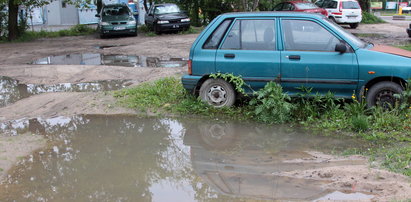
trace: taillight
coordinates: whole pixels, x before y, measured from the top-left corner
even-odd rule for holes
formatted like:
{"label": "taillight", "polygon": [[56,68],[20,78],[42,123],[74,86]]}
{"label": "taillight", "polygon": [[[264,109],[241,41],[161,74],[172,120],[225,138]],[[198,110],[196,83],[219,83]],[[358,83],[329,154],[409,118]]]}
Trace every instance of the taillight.
{"label": "taillight", "polygon": [[328,13],[327,10],[324,9],[322,12],[323,15],[327,17],[328,17]]}
{"label": "taillight", "polygon": [[188,60],[188,74],[191,75],[192,75],[192,60]]}
{"label": "taillight", "polygon": [[342,12],[342,9],[343,5],[342,1],[340,1],[339,6],[339,12]]}

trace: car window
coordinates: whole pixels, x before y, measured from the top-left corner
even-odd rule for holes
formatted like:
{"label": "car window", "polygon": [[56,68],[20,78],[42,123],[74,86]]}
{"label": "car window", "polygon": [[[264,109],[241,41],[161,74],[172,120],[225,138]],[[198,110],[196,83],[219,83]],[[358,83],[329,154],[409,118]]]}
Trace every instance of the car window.
{"label": "car window", "polygon": [[333,9],[337,9],[338,3],[337,1],[331,1],[327,2],[324,6],[326,8]]}
{"label": "car window", "polygon": [[293,5],[289,3],[285,3],[282,9],[284,11],[290,11],[294,10],[294,6]]}
{"label": "car window", "polygon": [[314,3],[319,7],[322,7],[324,2],[325,1],[321,0]]}
{"label": "car window", "polygon": [[284,43],[285,50],[290,51],[317,51],[334,52],[336,44],[340,42],[335,36],[325,29],[320,25],[312,21],[300,20],[283,20],[282,22]]}
{"label": "car window", "polygon": [[237,20],[228,33],[224,42],[221,47],[221,49],[249,50],[275,50],[275,20]]}
{"label": "car window", "polygon": [[216,29],[207,39],[203,46],[204,49],[217,49],[218,46],[227,29],[231,23],[232,21],[232,19],[228,19],[224,21],[216,28]]}
{"label": "car window", "polygon": [[176,13],[180,13],[180,10],[178,6],[176,5],[163,5],[159,6],[156,6],[154,10],[154,14],[165,14]]}
{"label": "car window", "polygon": [[296,3],[296,6],[300,9],[315,9],[319,7],[315,5],[315,4],[307,2],[303,2],[305,3]]}
{"label": "car window", "polygon": [[284,3],[279,3],[281,4],[276,5],[273,10],[276,11],[281,11],[283,4]]}
{"label": "car window", "polygon": [[104,7],[103,12],[103,16],[116,16],[125,15],[129,15],[129,11],[127,7],[121,6],[118,6],[114,7]]}
{"label": "car window", "polygon": [[345,9],[360,9],[360,7],[358,3],[359,2],[353,1],[343,1],[342,4],[342,8]]}

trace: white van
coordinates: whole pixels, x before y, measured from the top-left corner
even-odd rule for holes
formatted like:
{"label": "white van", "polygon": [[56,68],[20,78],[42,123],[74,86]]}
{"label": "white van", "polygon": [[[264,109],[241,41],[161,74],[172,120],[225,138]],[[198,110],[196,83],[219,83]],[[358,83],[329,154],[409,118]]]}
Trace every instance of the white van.
{"label": "white van", "polygon": [[355,29],[356,28],[357,28],[362,19],[362,12],[361,8],[359,4],[356,0],[320,0],[315,3],[318,6],[327,10],[330,19],[339,24],[349,24],[351,28]]}

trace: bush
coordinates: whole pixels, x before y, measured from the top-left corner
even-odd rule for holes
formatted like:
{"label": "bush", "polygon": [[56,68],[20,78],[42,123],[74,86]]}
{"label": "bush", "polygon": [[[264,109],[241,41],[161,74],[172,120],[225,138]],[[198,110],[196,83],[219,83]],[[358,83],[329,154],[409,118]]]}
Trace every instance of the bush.
{"label": "bush", "polygon": [[249,104],[255,108],[253,112],[255,119],[262,122],[269,123],[283,123],[291,121],[292,117],[291,113],[295,106],[290,103],[291,98],[286,94],[283,93],[282,88],[279,84],[272,82],[268,82],[264,88],[256,92],[255,93],[256,97],[251,100]]}
{"label": "bush", "polygon": [[361,23],[366,24],[372,24],[385,23],[385,21],[379,18],[368,12],[363,12],[362,15],[362,19]]}

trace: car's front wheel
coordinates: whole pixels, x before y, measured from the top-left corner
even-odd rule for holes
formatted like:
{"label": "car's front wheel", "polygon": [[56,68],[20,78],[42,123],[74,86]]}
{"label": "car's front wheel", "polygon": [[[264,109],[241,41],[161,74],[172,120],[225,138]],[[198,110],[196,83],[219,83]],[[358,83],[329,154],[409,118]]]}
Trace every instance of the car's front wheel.
{"label": "car's front wheel", "polygon": [[224,80],[219,78],[215,79],[209,79],[207,80],[201,85],[200,92],[199,92],[201,100],[215,107],[228,107],[232,106],[235,102],[236,98],[236,94],[234,89],[232,85]]}
{"label": "car's front wheel", "polygon": [[367,105],[368,107],[379,106],[380,106],[387,109],[396,105],[394,104],[399,100],[393,95],[401,93],[403,89],[399,84],[392,82],[388,81],[384,81],[373,85],[369,90],[366,97]]}

